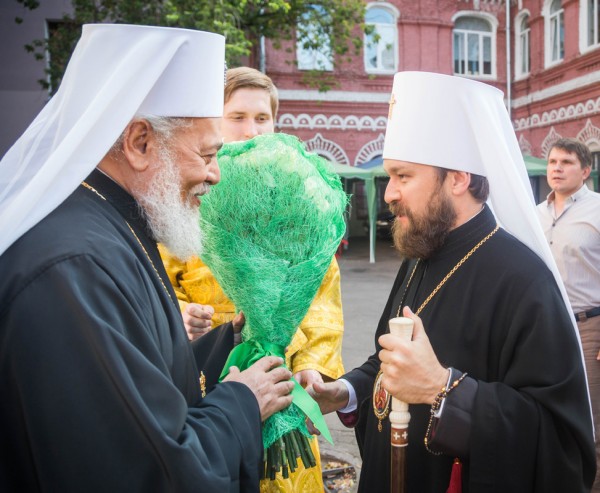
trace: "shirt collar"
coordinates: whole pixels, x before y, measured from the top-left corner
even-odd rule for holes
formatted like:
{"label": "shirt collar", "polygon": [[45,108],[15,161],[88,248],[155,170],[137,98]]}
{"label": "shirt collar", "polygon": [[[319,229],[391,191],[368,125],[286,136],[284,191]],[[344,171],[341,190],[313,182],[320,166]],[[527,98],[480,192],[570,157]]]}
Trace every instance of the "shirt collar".
{"label": "shirt collar", "polygon": [[[587,186],[585,181],[582,186],[576,192],[569,196],[566,200],[574,202],[582,198],[589,192],[589,188]],[[550,206],[554,202],[555,198],[555,193],[553,189],[547,196],[547,205]]]}

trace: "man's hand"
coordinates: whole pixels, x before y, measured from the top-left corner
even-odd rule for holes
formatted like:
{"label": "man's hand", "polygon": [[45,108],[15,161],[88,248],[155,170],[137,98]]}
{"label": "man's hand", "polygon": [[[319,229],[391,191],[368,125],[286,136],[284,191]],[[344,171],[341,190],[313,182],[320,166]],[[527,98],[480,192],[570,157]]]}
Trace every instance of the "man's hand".
{"label": "man's hand", "polygon": [[247,369],[241,372],[237,367],[231,367],[227,376],[223,381],[235,381],[247,385],[254,394],[258,402],[261,414],[262,422],[276,412],[288,407],[292,402],[292,397],[290,394],[294,386],[293,382],[290,380],[292,375],[288,369],[282,366],[284,362],[282,358],[271,356],[266,356],[259,360]]}
{"label": "man's hand", "polygon": [[207,333],[212,328],[212,317],[214,314],[214,308],[209,305],[202,305],[195,303],[189,303],[185,308],[182,314],[184,324],[189,340],[192,341]]}
{"label": "man's hand", "polygon": [[343,408],[348,404],[349,396],[348,390],[346,386],[343,382],[336,380],[336,381],[324,383],[315,383],[306,389],[309,394],[318,404],[323,415],[339,410]]}
{"label": "man's hand", "polygon": [[379,353],[383,375],[382,380],[383,387],[395,397],[403,402],[416,404],[422,403],[431,405],[441,388],[446,385],[450,371],[440,364],[434,352],[423,326],[421,319],[412,312],[409,307],[404,307],[403,316],[410,318],[414,321],[414,327],[412,341],[405,341],[391,334],[384,334],[378,339],[383,349]]}
{"label": "man's hand", "polygon": [[237,334],[241,332],[245,324],[245,316],[242,310],[232,319],[233,331],[236,335]]}
{"label": "man's hand", "polygon": [[323,377],[318,371],[310,369],[306,369],[298,372],[293,375],[295,379],[302,387],[306,388],[313,385],[315,383],[323,383]]}

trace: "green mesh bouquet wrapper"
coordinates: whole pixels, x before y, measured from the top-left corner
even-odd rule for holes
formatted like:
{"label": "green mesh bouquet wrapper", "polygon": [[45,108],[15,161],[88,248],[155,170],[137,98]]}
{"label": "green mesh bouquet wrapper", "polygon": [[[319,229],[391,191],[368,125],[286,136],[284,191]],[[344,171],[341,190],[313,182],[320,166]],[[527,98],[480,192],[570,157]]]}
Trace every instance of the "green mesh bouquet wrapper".
{"label": "green mesh bouquet wrapper", "polygon": [[[268,355],[283,356],[316,294],[345,231],[344,213],[348,200],[338,177],[325,159],[306,151],[298,138],[283,134],[260,135],[248,141],[226,144],[218,154],[222,182],[202,199],[201,222],[204,235],[202,259],[209,267],[226,294],[245,315],[246,323],[242,332],[242,343],[232,351],[221,377],[227,375],[229,367],[234,365],[243,370],[262,357]],[[288,469],[294,472],[297,457],[301,457],[306,468],[315,463],[307,443],[306,415],[310,418],[326,439],[331,437],[315,401],[296,382],[293,405],[267,419],[263,427],[263,443],[265,448],[266,476],[273,479],[279,469],[286,477]]]}

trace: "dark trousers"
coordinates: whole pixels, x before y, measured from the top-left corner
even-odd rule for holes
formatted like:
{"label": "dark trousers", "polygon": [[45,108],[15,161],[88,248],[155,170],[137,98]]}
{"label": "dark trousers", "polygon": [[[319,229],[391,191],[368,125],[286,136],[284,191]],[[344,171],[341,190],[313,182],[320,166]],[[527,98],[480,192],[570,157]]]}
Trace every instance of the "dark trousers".
{"label": "dark trousers", "polygon": [[596,455],[596,461],[598,469],[595,481],[592,489],[592,493],[600,493],[600,362],[597,358],[600,351],[600,315],[577,323],[581,339],[583,349],[591,402],[595,433]]}

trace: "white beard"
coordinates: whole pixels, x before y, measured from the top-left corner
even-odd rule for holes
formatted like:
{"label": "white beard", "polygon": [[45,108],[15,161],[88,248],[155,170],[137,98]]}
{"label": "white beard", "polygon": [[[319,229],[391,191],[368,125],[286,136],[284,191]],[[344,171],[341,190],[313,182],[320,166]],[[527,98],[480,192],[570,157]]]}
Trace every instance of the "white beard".
{"label": "white beard", "polygon": [[[181,178],[172,156],[167,149],[160,150],[160,159],[158,170],[152,179],[146,191],[138,195],[138,199],[155,239],[166,247],[172,255],[184,261],[200,254],[202,247],[202,231],[199,223],[200,215],[199,208],[189,199],[183,203],[180,190]],[[209,192],[210,188],[208,184],[204,183],[194,188],[190,193],[190,197],[198,194],[202,195]]]}

